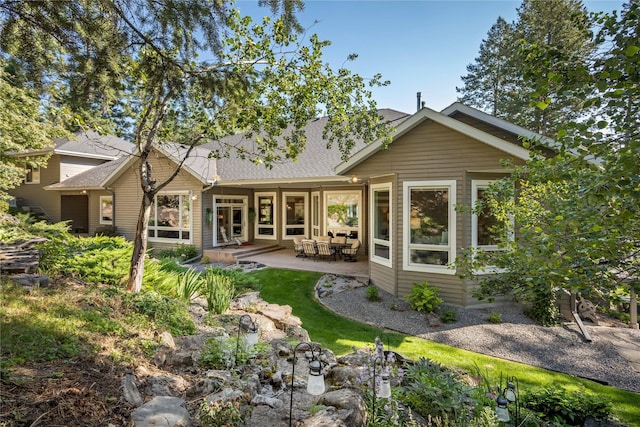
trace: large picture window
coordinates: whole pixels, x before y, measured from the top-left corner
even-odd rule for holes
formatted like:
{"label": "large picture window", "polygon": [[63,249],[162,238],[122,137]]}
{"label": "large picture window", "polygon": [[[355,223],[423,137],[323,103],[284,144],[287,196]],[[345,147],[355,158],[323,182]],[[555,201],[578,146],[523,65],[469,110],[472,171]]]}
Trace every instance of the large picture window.
{"label": "large picture window", "polygon": [[113,203],[112,196],[100,196],[100,224],[111,225],[113,224]]}
{"label": "large picture window", "polygon": [[285,222],[284,227],[284,239],[292,238],[294,236],[307,236],[307,204],[308,197],[307,193],[283,193],[283,209]]}
{"label": "large picture window", "polygon": [[372,245],[371,260],[374,262],[392,267],[391,248],[392,221],[391,214],[391,183],[371,185],[371,225],[372,229],[371,236]]}
{"label": "large picture window", "polygon": [[257,211],[257,217],[255,233],[257,238],[275,240],[276,238],[275,228],[276,222],[276,208],[275,210],[276,197],[275,193],[256,193],[255,198],[255,204]]}
{"label": "large picture window", "polygon": [[448,274],[454,274],[453,270],[448,269],[448,264],[455,260],[455,226],[456,222],[455,209],[455,181],[425,181],[421,182],[404,182],[404,234],[405,250],[403,256],[405,269],[413,271],[424,271]]}
{"label": "large picture window", "polygon": [[155,197],[149,221],[149,238],[161,241],[166,240],[190,243],[192,217],[190,192],[177,192],[175,193],[163,193],[159,194]]}
{"label": "large picture window", "polygon": [[327,233],[331,232],[334,236],[343,235],[353,239],[360,239],[360,211],[359,207],[360,203],[360,191],[344,191],[340,192],[327,192],[325,204],[326,208],[326,223],[325,228]]}

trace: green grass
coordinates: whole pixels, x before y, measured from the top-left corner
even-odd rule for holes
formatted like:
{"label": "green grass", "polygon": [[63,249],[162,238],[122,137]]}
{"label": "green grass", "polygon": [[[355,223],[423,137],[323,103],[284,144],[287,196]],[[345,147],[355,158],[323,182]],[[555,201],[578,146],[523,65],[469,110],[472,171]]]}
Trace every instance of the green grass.
{"label": "green grass", "polygon": [[501,376],[517,375],[522,389],[551,385],[569,390],[585,391],[604,397],[612,402],[614,414],[629,426],[640,426],[640,395],[571,376],[463,350],[411,336],[391,332],[350,320],[340,316],[325,308],[315,300],[313,291],[315,284],[323,274],[319,273],[270,268],[250,273],[256,276],[261,284],[260,292],[263,299],[271,303],[292,306],[293,314],[301,319],[303,328],[307,330],[312,340],[340,355],[351,352],[353,347],[359,348],[371,346],[376,336],[380,337],[389,348],[411,359],[426,357],[447,366],[460,368],[473,373],[478,368],[485,373],[497,384]]}

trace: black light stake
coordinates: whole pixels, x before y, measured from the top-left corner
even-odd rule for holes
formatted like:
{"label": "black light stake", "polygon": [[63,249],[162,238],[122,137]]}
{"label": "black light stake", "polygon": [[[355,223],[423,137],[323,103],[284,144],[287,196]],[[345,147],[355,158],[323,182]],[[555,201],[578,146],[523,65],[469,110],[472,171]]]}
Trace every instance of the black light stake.
{"label": "black light stake", "polygon": [[316,343],[306,342],[302,342],[297,344],[293,352],[293,365],[291,377],[290,407],[289,416],[289,426],[292,427],[292,420],[293,392],[295,375],[296,353],[299,347],[304,345],[311,354],[311,360],[309,363],[309,375],[307,381],[307,392],[312,395],[321,395],[325,390],[324,376],[322,370],[322,365],[318,357],[322,350],[321,346]]}
{"label": "black light stake", "polygon": [[256,324],[249,315],[245,314],[245,315],[240,316],[238,326],[236,349],[234,359],[234,364],[237,365],[240,337],[241,331],[245,334],[243,338],[244,344],[248,346],[252,346],[258,343],[258,328]]}
{"label": "black light stake", "polygon": [[[375,419],[376,414],[375,410],[377,398],[389,398],[391,395],[391,389],[389,377],[389,372],[387,367],[385,366],[384,359],[380,359],[376,357],[373,361],[373,380],[372,389],[373,387],[372,396],[372,410],[373,418]],[[379,388],[376,387],[376,368],[378,360],[381,360],[382,369],[381,378],[381,382]]]}

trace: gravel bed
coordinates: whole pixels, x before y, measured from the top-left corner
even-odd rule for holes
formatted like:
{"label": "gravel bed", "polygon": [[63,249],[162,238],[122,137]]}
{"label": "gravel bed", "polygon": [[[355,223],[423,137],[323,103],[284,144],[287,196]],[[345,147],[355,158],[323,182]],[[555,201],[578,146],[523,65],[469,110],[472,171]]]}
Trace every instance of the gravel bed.
{"label": "gravel bed", "polygon": [[[335,275],[327,275],[322,278],[316,287],[319,301],[333,311],[347,317],[381,328],[416,336],[455,347],[589,379],[618,388],[640,392],[640,374],[634,372],[629,362],[621,356],[613,345],[605,339],[604,334],[609,333],[611,328],[603,326],[588,326],[592,341],[586,341],[575,323],[567,323],[560,326],[546,327],[539,326],[523,314],[519,305],[505,304],[489,308],[466,309],[450,306],[456,313],[456,322],[449,324],[432,325],[425,314],[412,310],[406,301],[379,290],[380,300],[372,303],[366,299],[366,282]],[[502,314],[502,324],[491,324],[487,319],[493,312]]]}

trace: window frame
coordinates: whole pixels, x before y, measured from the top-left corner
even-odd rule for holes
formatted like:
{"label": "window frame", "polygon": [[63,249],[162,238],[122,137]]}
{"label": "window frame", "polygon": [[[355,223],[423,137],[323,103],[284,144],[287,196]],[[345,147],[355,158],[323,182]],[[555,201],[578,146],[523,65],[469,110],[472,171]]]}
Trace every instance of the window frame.
{"label": "window frame", "polygon": [[[357,200],[357,215],[358,223],[357,227],[350,227],[346,226],[349,232],[356,231],[357,233],[357,239],[363,243],[363,233],[362,229],[363,219],[362,217],[363,213],[363,209],[366,209],[366,204],[363,206],[364,199],[362,190],[344,190],[342,191],[333,189],[325,191],[323,199],[324,205],[322,211],[323,215],[321,220],[323,224],[325,234],[331,231],[328,222],[329,198],[334,195],[347,196],[349,195],[356,196]],[[355,228],[355,231],[350,229]]]}
{"label": "window frame", "polygon": [[[449,266],[455,261],[456,255],[456,236],[457,220],[455,207],[457,196],[457,184],[456,180],[425,180],[423,181],[404,181],[403,186],[403,270],[408,271],[423,272],[453,275],[457,272]],[[422,244],[417,244],[411,243],[411,193],[413,189],[430,189],[437,190],[446,188],[449,194],[448,199],[448,226],[447,230],[448,234],[446,251],[444,245]],[[411,262],[411,249],[427,250],[448,253],[448,263],[444,265],[426,264]]]}
{"label": "window frame", "polygon": [[[109,196],[104,195],[106,196],[100,196],[99,199],[99,224],[104,225],[113,225],[113,196],[109,195]],[[103,201],[107,201],[108,199],[111,204],[112,210],[111,220],[108,221],[104,219],[103,211],[104,207]]]}
{"label": "window frame", "polygon": [[[302,229],[303,233],[302,236],[307,237],[309,232],[309,192],[282,192],[282,240],[293,240],[294,237],[299,235],[287,235],[287,230],[292,229]],[[292,224],[294,225],[287,224],[287,197],[303,197],[304,201],[304,206],[303,223],[301,227],[300,224]]]}
{"label": "window frame", "polygon": [[320,220],[322,213],[322,208],[321,203],[320,192],[316,191],[311,193],[311,203],[310,207],[311,213],[311,238],[314,239],[321,235],[321,227]]}
{"label": "window frame", "polygon": [[[160,192],[154,196],[152,213],[156,216],[153,220],[157,223],[158,203],[158,197],[165,196],[179,196],[179,211],[178,215],[180,219],[179,223],[180,227],[174,227],[160,226],[148,224],[148,231],[147,233],[149,242],[181,243],[179,244],[191,244],[193,240],[193,198],[192,191],[184,190],[171,190]],[[183,206],[183,197],[185,197],[190,201],[189,212],[189,228],[182,227],[182,222],[184,217]],[[180,238],[157,237],[158,231],[178,231]],[[185,231],[189,233],[189,238],[187,239],[182,237]],[[150,232],[155,229],[155,236],[151,237]],[[153,219],[150,216],[149,221]]]}
{"label": "window frame", "polygon": [[[370,261],[390,268],[393,268],[393,244],[392,244],[394,233],[393,198],[392,183],[389,182],[370,185],[370,215],[370,240],[371,244],[370,257]],[[387,191],[389,196],[388,209],[388,240],[380,239],[375,237],[376,217],[377,208],[376,203],[376,193]],[[388,259],[376,254],[376,245],[384,246],[388,248]]]}
{"label": "window frame", "polygon": [[[277,196],[277,192],[256,192],[254,195],[254,203],[257,213],[254,228],[254,235],[256,239],[277,240],[277,227],[278,221]],[[270,224],[260,224],[260,217],[261,213],[260,202],[260,197],[271,197],[272,217]],[[273,233],[269,235],[259,233],[260,228],[268,228],[273,230]]]}
{"label": "window frame", "polygon": [[[498,250],[498,245],[478,245],[478,224],[479,216],[474,212],[472,212],[471,223],[471,246],[476,249],[486,251],[493,251]],[[472,184],[471,203],[472,209],[475,209],[478,198],[478,189],[487,189],[493,183],[497,180],[472,180]]]}
{"label": "window frame", "polygon": [[[35,166],[25,165],[25,174],[24,183],[27,184],[40,184],[41,178],[41,170],[40,166]],[[31,177],[31,179],[28,178]]]}

